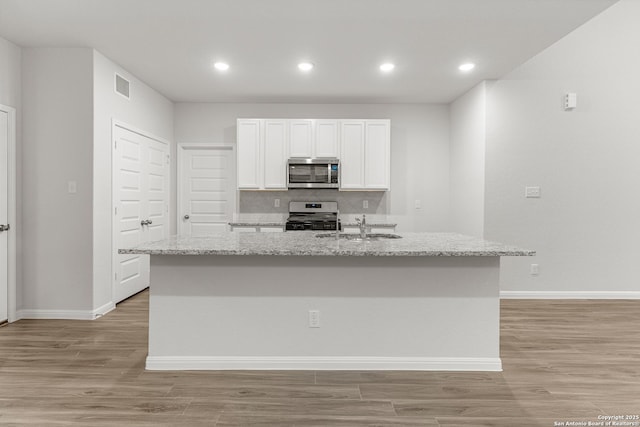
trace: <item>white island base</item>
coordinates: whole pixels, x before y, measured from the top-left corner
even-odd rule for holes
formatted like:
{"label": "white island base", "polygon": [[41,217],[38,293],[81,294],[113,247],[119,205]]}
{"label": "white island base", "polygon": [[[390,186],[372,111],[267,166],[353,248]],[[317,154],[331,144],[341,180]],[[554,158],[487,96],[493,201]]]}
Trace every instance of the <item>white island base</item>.
{"label": "white island base", "polygon": [[[501,371],[499,348],[499,256],[389,256],[375,257],[222,255],[151,255],[149,349],[146,367],[151,370],[460,370]],[[320,327],[309,327],[309,310],[319,310]]]}

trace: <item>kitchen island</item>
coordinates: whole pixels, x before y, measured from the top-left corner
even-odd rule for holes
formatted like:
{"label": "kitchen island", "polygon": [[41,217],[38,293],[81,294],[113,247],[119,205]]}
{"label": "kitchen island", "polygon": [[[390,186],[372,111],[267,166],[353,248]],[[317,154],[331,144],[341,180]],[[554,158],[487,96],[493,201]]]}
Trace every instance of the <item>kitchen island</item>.
{"label": "kitchen island", "polygon": [[148,369],[263,369],[436,370],[501,370],[499,350],[499,269],[501,256],[529,256],[536,252],[467,236],[449,233],[400,233],[401,238],[364,241],[316,237],[317,232],[304,231],[281,233],[222,233],[206,238],[173,238],[120,250],[120,253],[141,253],[151,255]]}

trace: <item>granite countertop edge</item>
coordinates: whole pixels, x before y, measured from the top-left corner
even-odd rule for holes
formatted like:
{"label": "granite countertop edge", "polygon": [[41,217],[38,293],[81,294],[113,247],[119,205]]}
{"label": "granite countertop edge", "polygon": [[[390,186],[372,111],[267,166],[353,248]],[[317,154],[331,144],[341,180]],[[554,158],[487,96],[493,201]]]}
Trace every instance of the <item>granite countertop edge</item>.
{"label": "granite countertop edge", "polygon": [[134,249],[120,249],[119,254],[173,255],[184,256],[216,255],[225,256],[331,256],[364,256],[385,257],[394,256],[417,257],[480,257],[503,256],[535,256],[536,252],[531,250],[509,251],[402,251],[351,251],[343,250],[320,252],[280,251],[274,251],[268,252],[262,251],[258,252],[233,250],[138,250]]}
{"label": "granite countertop edge", "polygon": [[119,249],[119,254],[178,255],[223,255],[259,256],[337,256],[358,257],[362,256],[379,257],[395,256],[414,257],[418,256],[429,257],[456,257],[535,256],[535,251],[455,233],[400,233],[401,239],[384,239],[376,241],[360,241],[336,240],[332,238],[317,239],[313,231],[299,231],[294,233],[266,233],[228,232],[206,237],[194,238],[174,236],[160,241],[144,243],[132,248]]}

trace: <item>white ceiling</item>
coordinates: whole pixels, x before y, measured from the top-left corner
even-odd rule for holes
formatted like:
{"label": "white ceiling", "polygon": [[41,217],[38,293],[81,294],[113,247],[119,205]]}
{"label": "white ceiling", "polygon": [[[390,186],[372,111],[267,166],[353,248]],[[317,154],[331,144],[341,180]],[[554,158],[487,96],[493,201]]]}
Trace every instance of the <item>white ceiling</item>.
{"label": "white ceiling", "polygon": [[[482,80],[500,77],[599,13],[618,0],[0,0],[0,36],[24,47],[93,47],[172,100],[192,102],[297,102],[332,103],[449,102]],[[223,74],[213,71],[211,64],[215,59],[230,62],[231,69]],[[303,74],[295,67],[300,60],[309,60],[317,66],[311,73]],[[467,61],[477,62],[476,70],[466,74],[456,70],[459,64]],[[377,68],[384,60],[396,63],[395,72],[385,75]]]}

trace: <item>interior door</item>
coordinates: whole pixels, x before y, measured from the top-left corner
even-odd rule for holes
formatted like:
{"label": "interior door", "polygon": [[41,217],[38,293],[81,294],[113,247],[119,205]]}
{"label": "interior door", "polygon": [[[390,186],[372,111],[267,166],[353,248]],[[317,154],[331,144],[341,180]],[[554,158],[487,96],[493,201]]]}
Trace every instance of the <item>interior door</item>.
{"label": "interior door", "polygon": [[136,254],[126,255],[117,254],[118,248],[131,247],[150,240],[158,240],[167,236],[168,224],[168,166],[167,162],[168,148],[165,144],[115,125],[114,168],[114,252],[115,272],[113,292],[114,302],[119,302],[149,286],[149,256]]}
{"label": "interior door", "polygon": [[180,159],[180,171],[178,175],[178,195],[179,205],[178,210],[180,230],[180,235],[204,236],[221,231],[228,231],[228,224],[232,219],[235,206],[235,176],[233,152],[232,147],[224,146],[192,147],[183,145],[179,147]]}
{"label": "interior door", "polygon": [[[4,226],[8,224],[8,159],[9,117],[6,112],[0,110],[0,225]],[[0,324],[8,319],[8,272],[9,268],[8,257],[8,232],[4,231],[0,231]]]}
{"label": "interior door", "polygon": [[146,167],[143,181],[146,185],[147,214],[146,217],[148,223],[145,230],[145,241],[152,241],[164,239],[168,237],[169,224],[168,217],[168,156],[167,145],[158,141],[146,137],[147,143],[145,152],[146,158]]}

